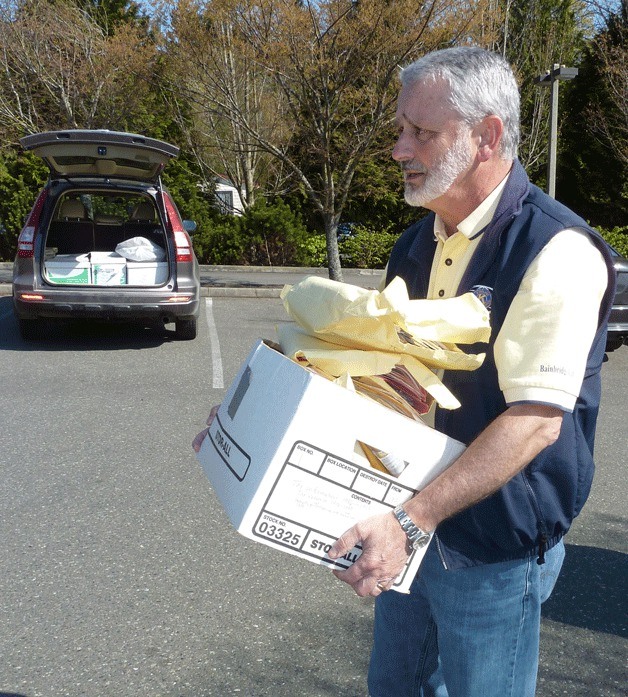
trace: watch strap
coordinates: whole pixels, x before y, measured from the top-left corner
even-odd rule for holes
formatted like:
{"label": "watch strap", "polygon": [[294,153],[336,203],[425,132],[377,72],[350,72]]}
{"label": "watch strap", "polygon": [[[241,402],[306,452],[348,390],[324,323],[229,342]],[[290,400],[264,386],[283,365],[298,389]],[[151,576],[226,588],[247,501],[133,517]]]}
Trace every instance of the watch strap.
{"label": "watch strap", "polygon": [[425,547],[431,539],[431,535],[420,528],[413,522],[401,504],[393,509],[393,513],[407,537],[410,545],[415,550]]}

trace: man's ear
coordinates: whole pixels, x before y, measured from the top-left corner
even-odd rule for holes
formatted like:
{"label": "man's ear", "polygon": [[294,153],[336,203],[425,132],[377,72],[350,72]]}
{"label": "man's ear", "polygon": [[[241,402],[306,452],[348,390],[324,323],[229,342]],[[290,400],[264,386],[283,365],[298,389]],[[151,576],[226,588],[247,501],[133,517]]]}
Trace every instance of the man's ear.
{"label": "man's ear", "polygon": [[504,125],[500,117],[493,115],[488,115],[474,129],[475,134],[478,139],[478,156],[481,161],[487,161],[498,154],[499,147],[504,130]]}

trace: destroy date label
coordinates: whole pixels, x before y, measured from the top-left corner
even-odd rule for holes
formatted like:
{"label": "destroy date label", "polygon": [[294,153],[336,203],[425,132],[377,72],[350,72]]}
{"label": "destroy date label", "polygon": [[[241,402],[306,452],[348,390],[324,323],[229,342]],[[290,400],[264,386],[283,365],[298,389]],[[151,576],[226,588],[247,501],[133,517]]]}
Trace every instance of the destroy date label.
{"label": "destroy date label", "polygon": [[341,558],[332,561],[327,555],[334,541],[356,522],[369,516],[387,512],[413,495],[412,489],[382,476],[371,468],[349,462],[309,443],[298,441],[292,447],[252,527],[252,537],[335,569],[348,569],[359,557],[363,550],[359,544]]}

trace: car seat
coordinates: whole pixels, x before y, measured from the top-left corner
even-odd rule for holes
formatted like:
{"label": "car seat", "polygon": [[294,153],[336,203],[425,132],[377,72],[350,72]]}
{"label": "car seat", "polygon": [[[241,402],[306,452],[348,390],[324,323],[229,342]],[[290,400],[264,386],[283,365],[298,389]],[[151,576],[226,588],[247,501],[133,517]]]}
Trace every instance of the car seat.
{"label": "car seat", "polygon": [[125,226],[126,236],[127,239],[139,236],[146,238],[162,247],[166,247],[166,244],[163,230],[158,219],[154,204],[148,200],[142,200],[134,208]]}
{"label": "car seat", "polygon": [[46,247],[57,247],[57,254],[83,254],[94,250],[94,231],[92,221],[87,218],[85,207],[79,199],[65,199],[60,205],[57,217],[51,224],[46,242]]}

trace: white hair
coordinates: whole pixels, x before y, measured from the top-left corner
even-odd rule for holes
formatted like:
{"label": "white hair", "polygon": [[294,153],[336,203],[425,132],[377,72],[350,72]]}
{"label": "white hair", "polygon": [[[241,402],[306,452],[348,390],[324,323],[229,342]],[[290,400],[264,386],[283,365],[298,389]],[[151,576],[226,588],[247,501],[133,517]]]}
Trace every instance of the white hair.
{"label": "white hair", "polygon": [[497,115],[504,123],[504,132],[500,143],[499,156],[504,159],[514,159],[517,155],[520,133],[520,103],[519,92],[513,72],[507,61],[497,54],[478,47],[455,47],[429,53],[401,70],[401,81],[403,86],[409,86],[419,81],[445,80],[449,87],[449,100],[452,106],[466,123],[473,126],[489,115]]}

